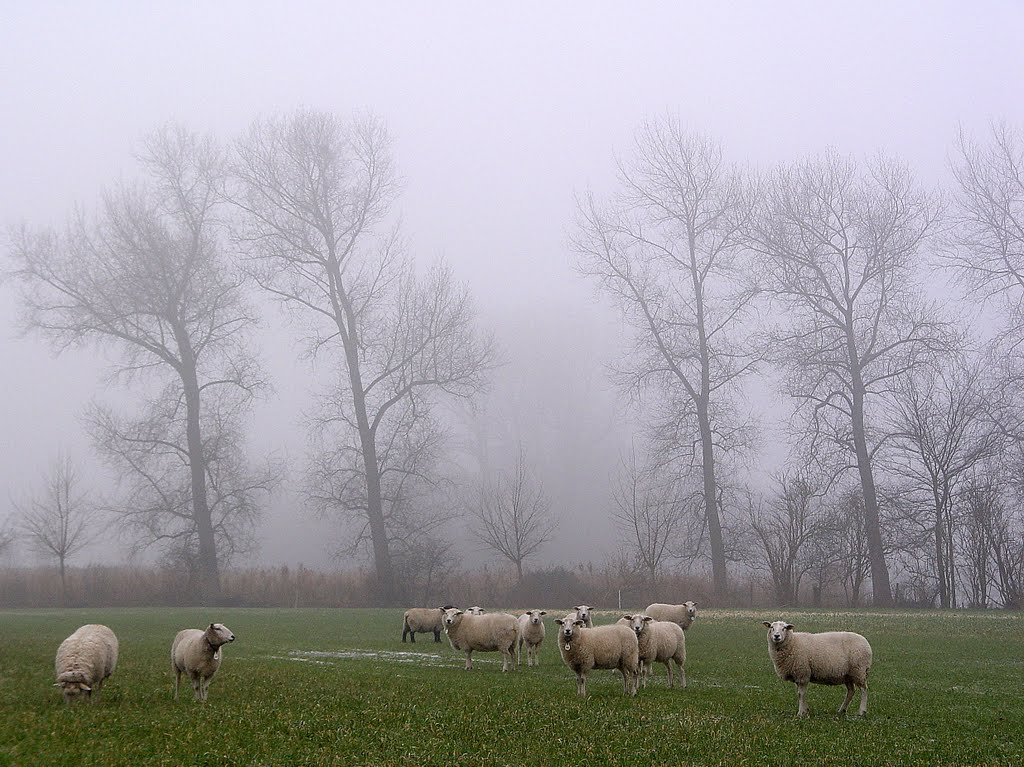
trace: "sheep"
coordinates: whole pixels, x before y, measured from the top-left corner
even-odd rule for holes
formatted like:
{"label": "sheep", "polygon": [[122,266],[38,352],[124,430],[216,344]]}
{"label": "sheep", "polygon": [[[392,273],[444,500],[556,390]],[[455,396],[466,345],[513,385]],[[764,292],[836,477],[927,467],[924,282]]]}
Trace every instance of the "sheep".
{"label": "sheep", "polygon": [[484,608],[478,606],[474,606],[468,608],[466,612],[471,615],[483,615],[485,612]]}
{"label": "sheep", "polygon": [[443,609],[443,620],[448,638],[454,650],[466,652],[466,670],[473,670],[471,655],[473,651],[500,651],[503,657],[502,672],[507,671],[510,663],[514,671],[518,666],[518,655],[519,627],[515,617],[506,613],[495,613],[479,615],[471,615],[456,608]]}
{"label": "sheep", "polygon": [[867,678],[872,662],[872,650],[869,643],[862,635],[852,632],[832,632],[816,633],[794,632],[794,625],[781,621],[770,622],[764,621],[763,625],[768,628],[767,637],[769,655],[774,665],[777,676],[784,681],[792,681],[798,686],[798,717],[805,717],[810,713],[804,697],[808,683],[827,685],[845,684],[848,692],[837,713],[844,714],[854,695],[855,688],[861,688],[859,715],[866,715],[868,697]]}
{"label": "sheep", "polygon": [[431,631],[434,635],[434,641],[439,643],[441,633],[444,629],[443,620],[443,612],[438,612],[451,608],[453,605],[447,605],[441,608],[409,608],[403,615],[403,625],[402,642],[406,643],[406,636],[409,635],[412,643],[415,643],[415,632],[426,633]]}
{"label": "sheep", "polygon": [[571,613],[563,619],[555,619],[561,627],[558,633],[559,651],[563,661],[577,675],[577,695],[586,697],[586,680],[588,672],[593,669],[618,669],[623,676],[624,694],[635,697],[637,691],[638,663],[638,644],[636,636],[628,626],[616,624],[587,628],[584,621],[576,617],[576,613]]}
{"label": "sheep", "polygon": [[119,646],[117,638],[111,629],[104,625],[88,624],[80,627],[64,640],[58,648],[55,659],[56,687],[61,687],[64,703],[70,703],[84,694],[95,703],[103,683],[113,672],[117,664]]}
{"label": "sheep", "polygon": [[643,613],[659,621],[668,621],[678,624],[684,631],[690,628],[697,615],[697,602],[687,601],[681,604],[670,604],[656,603],[649,605]]}
{"label": "sheep", "polygon": [[593,608],[589,605],[583,604],[584,605],[579,605],[572,608],[576,613],[577,618],[583,621],[588,629],[593,627],[591,612]]}
{"label": "sheep", "polygon": [[182,673],[187,674],[191,681],[196,699],[204,702],[207,700],[209,684],[220,666],[222,659],[222,645],[235,641],[235,635],[225,625],[218,623],[211,623],[207,629],[185,629],[177,633],[173,641],[171,649],[172,671],[175,675],[174,690],[174,700],[178,700],[179,684]]}
{"label": "sheep", "polygon": [[519,633],[519,652],[521,656],[523,646],[526,646],[528,666],[539,666],[538,648],[545,637],[546,630],[541,616],[546,615],[546,611],[533,609],[518,617]]}
{"label": "sheep", "polygon": [[651,672],[653,663],[665,663],[668,675],[668,682],[670,689],[674,682],[671,662],[675,661],[680,677],[682,689],[687,686],[685,671],[686,649],[684,632],[678,624],[668,621],[658,621],[647,615],[642,613],[633,615],[625,615],[619,622],[627,621],[629,626],[635,633],[638,641],[640,675],[644,689]]}

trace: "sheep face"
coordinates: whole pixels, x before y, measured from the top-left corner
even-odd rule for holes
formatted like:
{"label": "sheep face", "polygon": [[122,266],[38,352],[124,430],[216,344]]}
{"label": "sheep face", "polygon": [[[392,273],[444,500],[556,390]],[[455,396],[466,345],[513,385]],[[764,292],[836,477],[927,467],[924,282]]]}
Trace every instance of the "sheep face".
{"label": "sheep face", "polygon": [[590,617],[592,607],[584,604],[585,605],[580,605],[573,608],[576,612],[577,617],[585,623],[587,622]]}
{"label": "sheep face", "polygon": [[212,647],[218,648],[224,644],[235,641],[235,635],[225,625],[218,623],[211,623],[205,633],[206,639]]}
{"label": "sheep face", "polygon": [[525,613],[530,616],[528,623],[532,625],[538,625],[542,623],[542,616],[546,615],[546,611],[540,610],[532,610]]}
{"label": "sheep face", "polygon": [[646,615],[640,614],[622,616],[629,620],[629,626],[637,636],[640,636],[650,622],[654,620],[651,616]]}
{"label": "sheep face", "polygon": [[478,606],[475,606],[468,608],[467,613],[471,615],[483,615],[485,611],[484,608]]}
{"label": "sheep face", "polygon": [[560,636],[567,650],[573,638],[579,636],[579,630],[585,626],[585,622],[577,618],[572,613],[563,619],[556,619],[555,622],[560,625]]}
{"label": "sheep face", "polygon": [[697,616],[697,603],[692,601],[688,601],[684,603],[687,610],[687,613],[691,620],[695,619]]}
{"label": "sheep face", "polygon": [[768,639],[772,646],[779,647],[785,642],[791,632],[794,628],[793,624],[789,624],[783,621],[768,622],[764,620],[763,625],[768,628]]}
{"label": "sheep face", "polygon": [[446,631],[447,632],[461,621],[461,616],[464,616],[464,611],[454,608],[449,608],[444,611],[443,623]]}
{"label": "sheep face", "polygon": [[61,688],[64,702],[71,703],[75,701],[91,695],[91,687],[80,681],[65,681],[57,682],[54,686]]}

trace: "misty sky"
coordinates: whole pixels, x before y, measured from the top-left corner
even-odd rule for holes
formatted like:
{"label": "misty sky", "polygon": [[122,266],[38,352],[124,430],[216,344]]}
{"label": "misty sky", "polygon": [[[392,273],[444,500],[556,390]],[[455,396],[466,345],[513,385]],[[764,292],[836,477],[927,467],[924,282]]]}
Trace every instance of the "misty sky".
{"label": "misty sky", "polygon": [[[135,173],[132,154],[143,134],[170,119],[228,139],[260,115],[307,107],[338,112],[370,111],[385,119],[396,140],[394,153],[405,183],[399,206],[413,253],[425,263],[443,256],[476,294],[483,323],[494,330],[510,364],[497,374],[545,412],[576,400],[566,392],[583,392],[589,432],[526,447],[547,461],[545,481],[555,506],[574,523],[591,514],[599,521],[578,531],[566,524],[541,560],[568,543],[599,552],[610,540],[605,481],[630,426],[602,372],[618,337],[613,315],[572,270],[568,242],[576,192],[611,188],[616,154],[628,155],[633,130],[644,117],[671,115],[720,139],[731,158],[762,167],[831,146],[852,153],[889,152],[905,159],[927,184],[941,183],[956,125],[978,132],[997,117],[1024,125],[1024,4],[1018,3],[674,3],[237,3],[183,4],[180,3],[11,3],[0,27],[0,224],[60,224],[75,207],[93,208],[102,186]],[[54,355],[37,341],[16,338],[13,291],[0,287],[0,521],[9,513],[8,497],[23,497],[61,446],[88,468],[93,460],[77,414],[107,386],[93,352]],[[270,310],[261,335],[277,394],[257,409],[253,438],[257,450],[279,449],[300,460],[304,443],[300,413],[308,400],[309,368],[295,359],[294,333]],[[296,512],[294,499],[278,500],[263,529],[265,562],[325,563],[324,525]],[[582,462],[571,448],[594,435],[608,437]],[[556,371],[549,386],[537,386],[536,370]]]}

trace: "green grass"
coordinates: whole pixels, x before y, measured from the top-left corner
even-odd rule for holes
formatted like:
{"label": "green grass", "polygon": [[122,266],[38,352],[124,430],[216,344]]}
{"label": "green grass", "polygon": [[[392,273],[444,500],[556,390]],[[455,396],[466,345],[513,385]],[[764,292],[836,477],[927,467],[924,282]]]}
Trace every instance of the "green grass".
{"label": "green grass", "polygon": [[[837,718],[843,687],[810,687],[811,719],[797,720],[795,687],[775,679],[759,620],[784,617],[768,611],[705,611],[688,633],[688,690],[666,690],[663,673],[635,699],[625,699],[617,672],[593,672],[588,683],[589,698],[577,699],[573,675],[560,663],[550,621],[540,667],[502,675],[499,654],[477,654],[475,671],[462,671],[463,656],[421,634],[415,645],[400,643],[401,611],[395,610],[112,610],[0,611],[0,765],[362,765],[805,764],[1008,764],[1024,764],[1024,618],[1018,614],[789,612],[784,616],[805,630],[854,629],[868,636],[875,653],[869,716]],[[53,656],[61,640],[86,621],[106,623],[119,635],[119,666],[95,705],[64,706],[53,683]],[[205,705],[195,702],[187,686],[178,702],[172,700],[168,647],[177,629],[204,624],[222,620],[236,633]],[[393,656],[342,658],[293,654],[302,651],[341,653],[353,650],[427,653],[420,662],[400,662]],[[612,614],[598,614],[597,623],[612,621]]]}

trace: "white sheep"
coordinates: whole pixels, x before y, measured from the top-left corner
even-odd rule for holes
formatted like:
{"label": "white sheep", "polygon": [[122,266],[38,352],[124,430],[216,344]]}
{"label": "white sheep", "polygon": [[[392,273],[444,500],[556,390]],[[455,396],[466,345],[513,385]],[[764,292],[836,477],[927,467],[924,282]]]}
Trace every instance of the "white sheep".
{"label": "white sheep", "polygon": [[172,670],[175,675],[174,690],[174,700],[178,699],[179,684],[182,673],[188,674],[197,700],[206,701],[210,682],[221,665],[222,657],[222,645],[234,641],[236,637],[227,627],[219,623],[212,623],[205,629],[185,629],[177,633],[173,641],[171,650]]}
{"label": "white sheep", "polygon": [[546,611],[533,609],[518,617],[519,631],[519,652],[521,656],[523,646],[526,646],[528,666],[539,666],[538,650],[545,637],[546,630],[541,616],[546,615]]}
{"label": "white sheep", "polygon": [[869,643],[862,635],[852,632],[839,632],[809,633],[793,631],[793,625],[782,621],[762,623],[768,628],[767,637],[769,654],[778,677],[784,681],[792,681],[798,686],[798,717],[805,717],[810,713],[804,697],[808,683],[827,685],[845,684],[848,692],[837,713],[844,714],[855,693],[855,688],[861,688],[860,716],[867,713],[867,678],[872,662],[872,650]]}
{"label": "white sheep", "polygon": [[645,689],[654,663],[664,663],[667,670],[669,688],[673,686],[674,679],[671,662],[674,661],[679,672],[682,688],[686,688],[685,663],[686,657],[685,634],[679,625],[670,621],[658,621],[647,615],[641,613],[633,615],[625,615],[619,622],[625,620],[637,636],[638,644],[640,675]]}
{"label": "white sheep", "polygon": [[514,671],[518,665],[518,644],[519,636],[518,623],[515,617],[506,613],[495,613],[479,615],[472,615],[456,608],[443,609],[443,620],[448,638],[454,650],[466,652],[466,670],[472,670],[472,662],[471,655],[473,651],[500,651],[503,657],[502,672],[507,671],[510,664]]}
{"label": "white sheep", "polygon": [[483,615],[485,612],[484,608],[477,606],[473,606],[468,608],[466,612],[471,615]]}
{"label": "white sheep", "polygon": [[585,697],[587,675],[591,669],[618,669],[622,675],[625,695],[636,696],[638,677],[638,645],[635,633],[627,626],[616,624],[587,628],[584,621],[576,617],[576,613],[571,613],[563,619],[555,619],[561,628],[558,633],[559,649],[563,662],[577,675],[577,694]]}
{"label": "white sheep", "polygon": [[659,621],[668,621],[678,624],[684,631],[690,628],[697,615],[697,602],[687,601],[681,604],[672,604],[656,603],[649,605],[643,613]]}
{"label": "white sheep", "polygon": [[98,624],[88,624],[80,627],[61,643],[57,651],[55,661],[56,687],[61,687],[64,701],[69,703],[85,694],[95,703],[104,681],[113,673],[117,663],[119,646],[117,638],[109,627]]}
{"label": "white sheep", "polygon": [[443,618],[443,610],[450,609],[451,605],[440,608],[410,608],[403,613],[403,624],[402,643],[406,642],[406,636],[409,635],[412,643],[415,643],[415,633],[433,633],[435,642],[441,642],[440,635],[444,629]]}
{"label": "white sheep", "polygon": [[586,604],[582,604],[572,608],[576,613],[577,619],[584,621],[586,628],[593,628],[592,616],[591,615],[592,607]]}

